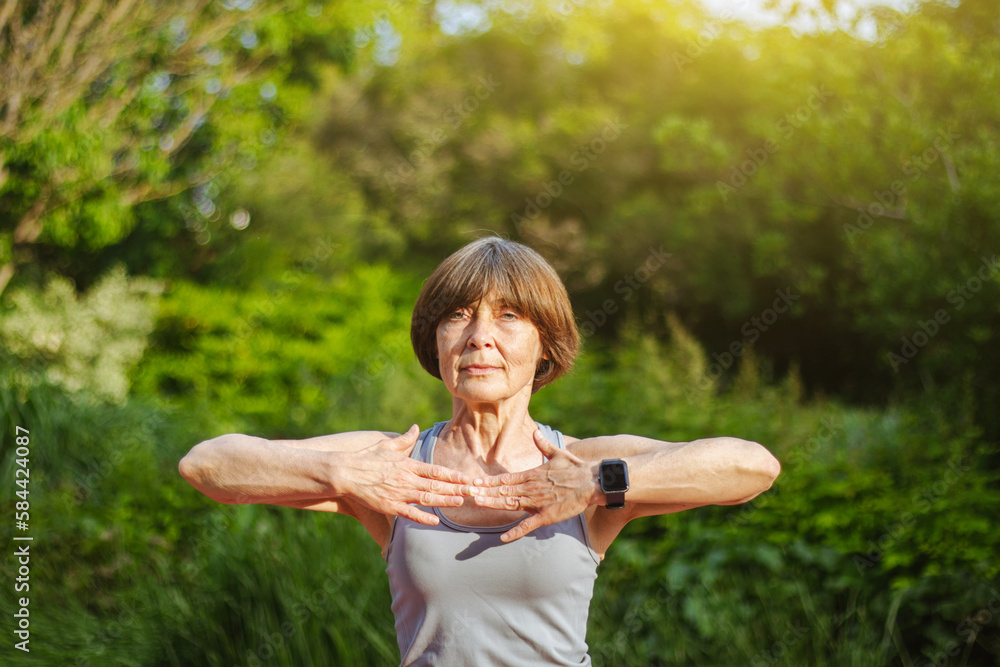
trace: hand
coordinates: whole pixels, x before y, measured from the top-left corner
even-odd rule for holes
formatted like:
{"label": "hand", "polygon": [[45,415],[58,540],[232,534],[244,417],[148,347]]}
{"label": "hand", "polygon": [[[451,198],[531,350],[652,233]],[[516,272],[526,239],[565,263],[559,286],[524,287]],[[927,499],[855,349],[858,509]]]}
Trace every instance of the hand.
{"label": "hand", "polygon": [[346,496],[381,514],[400,516],[425,525],[435,525],[439,523],[437,515],[413,507],[408,503],[417,503],[426,507],[453,507],[463,505],[464,497],[473,495],[475,489],[469,486],[469,475],[445,467],[418,461],[409,457],[420,431],[415,423],[407,432],[397,437],[386,439],[356,452],[345,452],[342,460],[338,460],[337,475],[343,477]]}
{"label": "hand", "polygon": [[533,433],[534,444],[549,460],[540,466],[523,472],[511,473],[473,480],[476,505],[489,508],[527,511],[530,515],[500,537],[503,542],[514,541],[540,527],[556,523],[577,515],[600,501],[601,495],[598,479],[599,463],[586,462],[568,451],[559,448],[546,439],[539,429]]}

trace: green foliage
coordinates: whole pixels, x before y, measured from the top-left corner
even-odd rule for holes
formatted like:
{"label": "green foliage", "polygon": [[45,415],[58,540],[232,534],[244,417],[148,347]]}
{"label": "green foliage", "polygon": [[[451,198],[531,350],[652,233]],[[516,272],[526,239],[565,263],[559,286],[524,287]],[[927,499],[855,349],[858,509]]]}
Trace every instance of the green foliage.
{"label": "green foliage", "polygon": [[[140,392],[164,396],[191,406],[206,406],[224,431],[245,431],[273,437],[289,437],[374,427],[404,432],[414,420],[431,418],[426,404],[410,396],[432,395],[430,380],[414,360],[409,343],[409,313],[420,286],[411,278],[393,273],[385,266],[358,266],[323,278],[331,250],[318,245],[314,255],[255,289],[244,291],[176,282],[165,295],[153,338],[155,343],[136,373],[136,387]],[[441,409],[449,404],[444,393],[435,404]],[[418,412],[399,409],[404,404]]]}
{"label": "green foliage", "polygon": [[881,665],[901,661],[929,660],[964,643],[976,626],[981,648],[967,649],[984,661],[999,632],[974,617],[989,604],[1000,580],[1000,540],[989,518],[1000,511],[999,478],[988,461],[992,450],[966,418],[958,422],[941,403],[914,411],[897,409],[878,414],[825,403],[799,404],[800,388],[794,375],[779,384],[750,381],[761,374],[751,355],[745,356],[732,393],[691,391],[705,382],[706,359],[674,320],[674,344],[663,346],[639,331],[625,335],[617,349],[589,348],[573,376],[537,395],[534,417],[580,437],[609,432],[634,432],[677,442],[727,433],[764,443],[782,461],[783,473],[770,491],[744,505],[703,508],[630,524],[615,543],[601,569],[588,638],[597,664],[752,664]]}
{"label": "green foliage", "polygon": [[[259,157],[269,151],[288,119],[298,113],[326,67],[349,64],[352,50],[345,34],[348,24],[366,10],[349,11],[331,2],[209,3],[188,0],[168,4],[101,1],[89,4],[53,2],[8,3],[0,17],[0,193],[0,240],[14,251],[3,259],[0,291],[13,273],[36,262],[63,268],[79,260],[79,255],[119,242],[135,229],[137,203],[161,200],[253,167]],[[203,189],[190,199],[175,197],[172,208],[152,206],[159,214],[137,217],[145,223],[169,228],[171,236],[205,241],[206,224],[220,217]]]}
{"label": "green foliage", "polygon": [[[260,212],[259,223],[292,231],[295,219],[282,219],[280,205],[299,196],[314,202],[329,197],[328,172],[338,173],[342,207],[362,201],[370,213],[360,222],[339,225],[365,258],[384,258],[426,273],[428,257],[438,258],[487,228],[538,247],[562,273],[581,314],[613,299],[617,308],[643,312],[673,311],[713,351],[726,350],[734,341],[751,342],[781,370],[797,364],[807,387],[870,402],[954,381],[956,368],[970,368],[983,391],[977,415],[993,438],[1000,427],[988,406],[1000,399],[991,382],[999,367],[988,343],[1000,324],[1000,271],[989,270],[1000,241],[992,212],[999,208],[995,58],[1000,42],[980,24],[996,25],[983,0],[926,4],[911,13],[872,12],[877,37],[863,39],[844,31],[796,34],[784,27],[758,30],[711,16],[694,3],[671,3],[669,9],[639,2],[571,6],[565,13],[498,8],[488,13],[489,28],[442,37],[432,23],[424,40],[408,44],[394,65],[334,79],[305,135],[317,156],[302,156],[303,167],[325,161],[322,180],[277,192],[260,189],[241,198]],[[743,326],[771,306],[780,288],[800,297],[779,322],[748,337]],[[624,297],[626,287],[658,246],[672,256]],[[613,318],[599,337],[613,340],[624,318]],[[923,328],[943,308],[947,322]],[[668,334],[661,318],[654,333]]]}
{"label": "green foliage", "polygon": [[[133,398],[121,405],[74,400],[52,385],[35,384],[25,392],[9,385],[6,374],[0,384],[0,400],[5,408],[1,468],[5,479],[13,479],[14,448],[9,435],[17,424],[30,432],[32,568],[30,577],[32,652],[24,657],[7,642],[0,649],[0,661],[21,665],[229,664],[280,655],[276,664],[292,665],[326,660],[328,655],[353,664],[390,664],[396,655],[387,587],[378,550],[359,526],[341,517],[259,506],[220,506],[197,494],[177,473],[177,461],[212,423],[192,412]],[[5,608],[13,608],[13,586],[2,591]],[[9,543],[10,527],[2,531]]]}
{"label": "green foliage", "polygon": [[17,371],[11,369],[21,387],[36,381],[39,376],[70,391],[83,391],[102,400],[123,402],[128,392],[128,371],[143,355],[147,337],[152,329],[157,300],[163,285],[145,278],[129,278],[120,266],[107,274],[84,295],[78,297],[72,282],[54,275],[42,291],[25,286],[9,294],[10,305],[0,320],[0,344],[17,364]]}
{"label": "green foliage", "polygon": [[[983,463],[988,449],[971,427],[946,418],[947,409],[875,412],[822,403],[801,404],[795,379],[743,386],[743,394],[696,393],[697,403],[686,402],[684,384],[700,382],[706,356],[675,322],[675,342],[664,345],[636,330],[616,349],[590,344],[573,374],[538,393],[532,415],[574,436],[629,431],[675,441],[729,433],[761,442],[775,452],[785,469],[772,490],[744,505],[701,508],[629,524],[600,568],[588,639],[596,664],[863,664],[924,663],[976,633],[966,664],[987,664],[998,629],[981,614],[1000,585],[1000,544],[991,523],[1000,506],[996,475]],[[63,581],[58,593],[48,591],[33,626],[48,638],[33,658],[47,665],[79,656],[93,664],[232,664],[305,664],[320,660],[340,664],[396,664],[396,652],[383,561],[363,529],[348,518],[275,507],[218,505],[192,490],[176,472],[176,463],[192,444],[222,429],[266,427],[296,436],[397,422],[428,424],[449,414],[447,394],[438,381],[412,374],[406,360],[397,368],[375,364],[355,391],[350,379],[358,367],[327,360],[327,342],[286,337],[285,355],[296,355],[302,377],[321,377],[334,388],[325,404],[284,397],[282,374],[268,370],[274,408],[230,415],[207,397],[228,393],[224,357],[239,357],[239,348],[192,346],[214,382],[203,394],[179,392],[167,402],[139,395],[120,405],[72,400],[57,387],[36,383],[25,394],[5,380],[0,397],[9,414],[5,437],[17,423],[32,432],[33,485],[32,516],[44,525],[47,548],[35,581]],[[341,311],[326,305],[318,316],[351,320],[323,327],[360,345],[358,357],[404,330],[407,305],[386,298],[408,283],[377,267],[355,272],[333,289],[302,278],[291,294],[321,305],[320,292]],[[221,322],[208,319],[195,287],[167,294],[160,326],[189,312],[205,318],[205,339],[222,338]],[[13,464],[9,439],[5,439],[2,471],[9,476]],[[266,322],[283,333],[280,305]],[[147,354],[146,366],[160,368],[156,354]],[[347,302],[363,311],[354,316],[345,312]],[[246,304],[258,303],[259,295],[244,294]]]}
{"label": "green foliage", "polygon": [[[596,665],[997,665],[998,511],[996,333],[1000,328],[1000,283],[990,261],[1000,247],[997,108],[1000,44],[995,8],[984,0],[923,3],[908,14],[874,7],[842,30],[799,34],[783,26],[759,30],[713,16],[695,2],[468,4],[294,1],[279,3],[7,3],[0,17],[0,292],[17,269],[2,315],[0,472],[12,479],[14,427],[31,431],[32,525],[45,549],[33,563],[33,650],[16,664],[396,664],[383,561],[359,525],[344,517],[272,507],[218,505],[195,492],[176,472],[177,462],[196,442],[226,431],[292,439],[352,429],[425,427],[451,413],[450,396],[412,359],[408,316],[422,279],[449,251],[490,229],[529,243],[549,258],[568,284],[586,342],[574,373],[533,397],[532,416],[574,436],[628,431],[673,441],[728,434],[762,442],[781,459],[784,472],[770,491],[744,505],[709,507],[630,523],[608,554],[595,592],[589,640]],[[780,313],[774,296],[781,289],[798,297]]]}

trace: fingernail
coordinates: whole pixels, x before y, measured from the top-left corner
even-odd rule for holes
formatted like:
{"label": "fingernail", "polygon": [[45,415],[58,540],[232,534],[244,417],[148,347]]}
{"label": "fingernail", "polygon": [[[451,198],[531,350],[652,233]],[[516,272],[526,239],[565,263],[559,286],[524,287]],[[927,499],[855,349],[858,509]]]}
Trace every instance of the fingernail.
{"label": "fingernail", "polygon": [[476,478],[473,480],[473,484],[479,486],[477,485],[482,485],[484,482],[483,478]]}

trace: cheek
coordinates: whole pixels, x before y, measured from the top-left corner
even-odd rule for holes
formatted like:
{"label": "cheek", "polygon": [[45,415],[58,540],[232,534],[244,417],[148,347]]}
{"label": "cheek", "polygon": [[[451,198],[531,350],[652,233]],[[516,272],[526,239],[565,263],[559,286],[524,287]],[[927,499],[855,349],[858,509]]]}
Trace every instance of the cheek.
{"label": "cheek", "polygon": [[534,369],[540,362],[543,356],[543,348],[539,337],[536,333],[533,337],[526,337],[527,342],[521,346],[521,354],[525,364],[530,364]]}
{"label": "cheek", "polygon": [[436,339],[436,354],[439,364],[444,367],[448,367],[459,356],[455,350],[457,342],[452,337],[448,337],[447,332],[439,330]]}

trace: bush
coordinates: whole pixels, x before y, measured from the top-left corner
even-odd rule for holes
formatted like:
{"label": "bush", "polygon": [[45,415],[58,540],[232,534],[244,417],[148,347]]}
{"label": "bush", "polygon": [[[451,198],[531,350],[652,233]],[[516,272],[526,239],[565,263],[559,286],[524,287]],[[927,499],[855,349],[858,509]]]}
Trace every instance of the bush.
{"label": "bush", "polygon": [[[7,420],[1,470],[9,476],[13,464],[9,436],[16,424],[31,430],[32,524],[45,548],[32,575],[40,590],[32,627],[44,638],[25,664],[395,664],[397,658],[383,559],[360,525],[344,517],[277,507],[218,505],[194,491],[176,472],[177,462],[194,443],[238,424],[255,433],[301,437],[351,428],[430,422],[449,416],[450,400],[444,388],[420,369],[405,348],[389,346],[405,334],[409,284],[373,267],[357,271],[333,286],[310,282],[262,320],[259,334],[239,340],[224,312],[250,313],[260,294],[228,295],[183,285],[167,295],[156,334],[190,350],[191,360],[171,368],[164,344],[148,352],[135,385],[147,391],[115,404],[48,383],[18,386],[9,370],[0,374],[0,399]],[[724,394],[718,394],[702,349],[673,321],[674,341],[664,345],[632,327],[618,347],[589,343],[573,376],[542,390],[533,400],[534,417],[576,437],[627,431],[675,441],[730,434],[764,443],[782,462],[785,470],[771,490],[745,505],[706,507],[629,524],[600,567],[588,636],[595,665],[821,665],[946,664],[987,664],[997,656],[996,606],[1000,545],[992,522],[1000,507],[997,479],[982,462],[991,453],[962,411],[947,404],[902,406],[881,412],[818,401],[803,404],[795,375],[776,383],[749,353]],[[255,367],[249,360],[260,359],[258,385],[271,391],[242,393],[234,372]],[[156,395],[172,381],[192,389],[165,400]],[[219,402],[226,397],[259,408],[244,415]],[[293,305],[314,304],[296,327]],[[180,336],[190,317],[204,333]]]}

